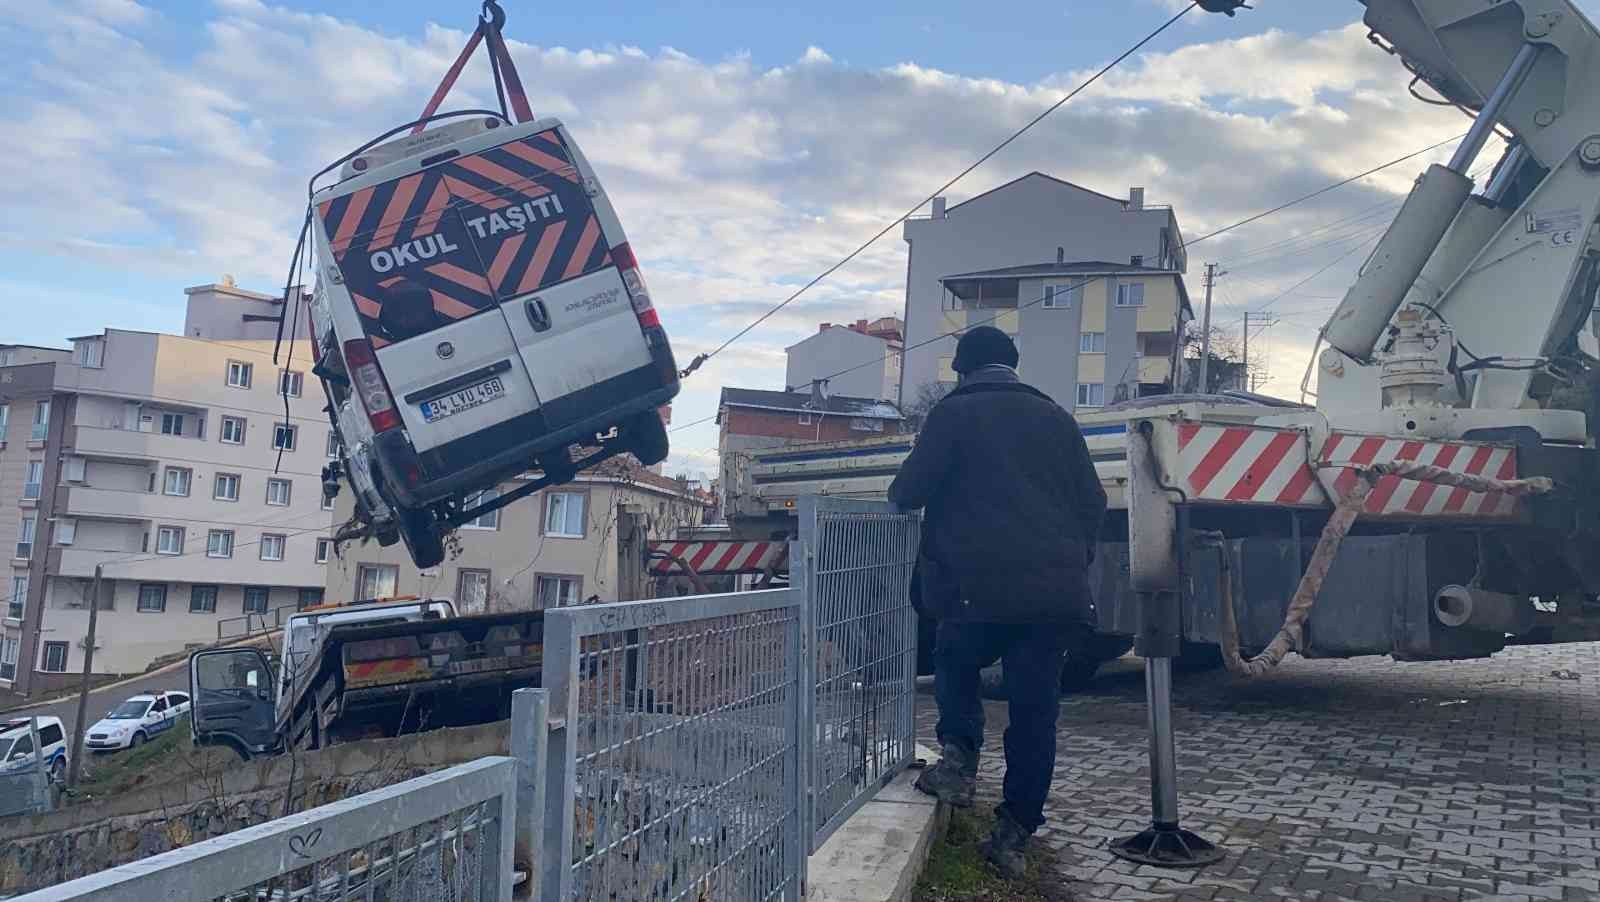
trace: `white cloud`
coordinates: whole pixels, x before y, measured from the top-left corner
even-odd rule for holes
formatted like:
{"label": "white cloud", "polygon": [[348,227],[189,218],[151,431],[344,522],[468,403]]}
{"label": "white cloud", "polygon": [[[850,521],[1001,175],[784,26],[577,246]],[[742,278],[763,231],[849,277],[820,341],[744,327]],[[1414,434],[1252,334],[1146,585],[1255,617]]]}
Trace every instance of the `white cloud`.
{"label": "white cloud", "polygon": [[[367,139],[415,115],[467,35],[439,24],[391,24],[383,33],[345,20],[244,0],[220,0],[199,34],[125,0],[83,0],[43,14],[37,4],[7,6],[0,21],[35,47],[26,78],[0,113],[0,135],[24,179],[7,180],[0,192],[10,225],[0,228],[0,252],[103,261],[159,274],[178,287],[233,272],[249,285],[281,281],[310,173]],[[543,47],[511,44],[536,111],[562,115],[600,171],[626,225],[683,362],[715,345],[837,260],[1051,102],[1086,73],[1064,73],[1036,85],[968,77],[911,62],[878,70],[847,67],[814,46],[791,65],[763,68],[744,55],[709,62],[669,49]],[[1417,104],[1404,93],[1408,75],[1354,26],[1308,37],[1272,32],[1135,58],[952,190],[953,202],[1036,168],[1115,195],[1144,184],[1153,203],[1173,203],[1187,235],[1198,235],[1464,129],[1460,114]],[[675,413],[679,424],[713,413],[720,385],[781,386],[784,347],[824,322],[898,312],[903,300],[904,248],[897,231],[689,379]],[[1206,259],[1224,260],[1397,198],[1421,167],[1422,159],[1194,249],[1191,277]],[[1241,259],[1226,301],[1257,305],[1322,266],[1344,247],[1311,238],[1285,252]],[[1301,295],[1338,295],[1360,254],[1272,307],[1301,314],[1330,303]],[[463,76],[453,106],[492,106],[492,87],[481,59]],[[1286,324],[1274,334],[1273,356],[1290,356],[1310,343]],[[715,444],[714,426],[675,433],[686,451]],[[152,50],[198,40],[192,55]],[[699,467],[705,459],[684,453],[674,463]]]}

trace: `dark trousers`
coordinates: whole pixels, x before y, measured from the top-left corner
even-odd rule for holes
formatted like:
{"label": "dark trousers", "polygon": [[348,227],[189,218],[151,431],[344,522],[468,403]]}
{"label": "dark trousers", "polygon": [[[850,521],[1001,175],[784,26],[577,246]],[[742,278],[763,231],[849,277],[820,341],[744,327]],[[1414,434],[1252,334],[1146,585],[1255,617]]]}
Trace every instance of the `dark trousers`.
{"label": "dark trousers", "polygon": [[935,655],[935,693],[939,711],[937,737],[942,745],[959,744],[975,756],[982,746],[985,716],[980,691],[980,669],[1002,660],[1009,724],[1004,734],[1005,769],[1002,809],[1030,834],[1043,824],[1043,806],[1053,778],[1062,658],[1074,633],[1074,628],[1060,625],[939,622]]}

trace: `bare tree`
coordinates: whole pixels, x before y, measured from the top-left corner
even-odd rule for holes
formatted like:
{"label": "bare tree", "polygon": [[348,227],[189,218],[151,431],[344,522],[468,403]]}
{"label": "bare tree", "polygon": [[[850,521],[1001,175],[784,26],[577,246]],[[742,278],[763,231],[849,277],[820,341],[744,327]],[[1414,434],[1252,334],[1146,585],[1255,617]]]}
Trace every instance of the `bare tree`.
{"label": "bare tree", "polygon": [[1183,354],[1185,364],[1181,388],[1181,393],[1214,393],[1245,388],[1244,365],[1238,337],[1214,325],[1211,330],[1210,355],[1207,376],[1208,385],[1202,390],[1199,385],[1201,356],[1203,344],[1201,329],[1194,328],[1185,336]]}
{"label": "bare tree", "polygon": [[919,431],[929,412],[947,395],[955,388],[954,383],[938,382],[929,382],[923,384],[916,389],[910,401],[903,405],[902,410],[907,419],[907,426],[914,431]]}

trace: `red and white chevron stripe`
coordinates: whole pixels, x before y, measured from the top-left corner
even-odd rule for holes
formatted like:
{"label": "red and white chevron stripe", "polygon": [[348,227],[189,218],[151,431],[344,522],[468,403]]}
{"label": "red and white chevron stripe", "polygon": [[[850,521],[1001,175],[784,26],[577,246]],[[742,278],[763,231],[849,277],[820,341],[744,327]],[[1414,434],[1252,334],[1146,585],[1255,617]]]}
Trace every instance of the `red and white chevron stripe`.
{"label": "red and white chevron stripe", "polygon": [[[1325,464],[1348,464],[1362,466],[1377,462],[1411,460],[1453,471],[1507,480],[1517,478],[1516,449],[1505,446],[1405,440],[1379,436],[1337,433],[1331,436],[1319,458]],[[1517,513],[1517,499],[1504,494],[1472,492],[1465,489],[1388,476],[1381,478],[1369,496],[1365,510],[1370,514],[1423,517],[1510,517]],[[1359,477],[1352,467],[1324,467],[1317,472],[1325,488],[1335,496],[1343,495]]]}
{"label": "red and white chevron stripe", "polygon": [[[696,573],[703,574],[763,573],[771,564],[782,562],[782,556],[787,554],[787,545],[782,542],[694,542],[655,541],[650,543],[651,550],[665,552],[674,558],[686,560]],[[647,572],[655,576],[665,576],[685,573],[678,560],[657,558],[651,561]]]}
{"label": "red and white chevron stripe", "polygon": [[1300,506],[1321,506],[1328,503],[1308,463],[1308,449],[1306,435],[1294,430],[1212,425],[1184,421],[1178,425],[1180,467],[1186,492],[1192,501],[1201,501]]}

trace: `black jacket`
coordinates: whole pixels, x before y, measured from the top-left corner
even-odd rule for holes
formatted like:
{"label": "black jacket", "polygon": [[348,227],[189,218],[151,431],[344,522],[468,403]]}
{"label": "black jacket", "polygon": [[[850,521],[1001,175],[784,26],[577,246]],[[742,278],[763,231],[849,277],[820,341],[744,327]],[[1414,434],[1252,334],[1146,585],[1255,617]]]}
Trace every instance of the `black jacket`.
{"label": "black jacket", "polygon": [[931,411],[915,445],[890,488],[889,499],[906,508],[926,508],[919,572],[922,610],[930,616],[957,621],[1056,623],[1089,621],[1093,610],[1086,574],[1106,509],[1106,497],[1074,417],[1038,390],[1017,381],[1006,371],[998,379],[975,379],[952,392]]}

